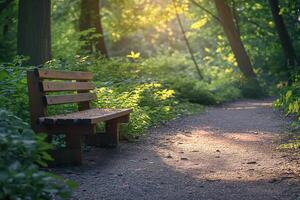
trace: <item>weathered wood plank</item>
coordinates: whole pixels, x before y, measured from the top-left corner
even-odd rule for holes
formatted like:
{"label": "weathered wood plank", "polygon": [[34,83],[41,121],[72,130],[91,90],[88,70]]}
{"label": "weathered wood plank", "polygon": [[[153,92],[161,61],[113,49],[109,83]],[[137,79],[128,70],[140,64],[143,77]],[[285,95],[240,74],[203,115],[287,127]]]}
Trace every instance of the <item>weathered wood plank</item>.
{"label": "weathered wood plank", "polygon": [[28,91],[29,99],[29,108],[31,121],[31,125],[32,129],[36,132],[41,132],[43,131],[43,127],[38,124],[38,121],[40,117],[48,116],[47,115],[47,109],[43,101],[43,97],[44,93],[40,92],[38,76],[37,78],[36,74],[32,71],[28,71],[27,74]]}
{"label": "weathered wood plank", "polygon": [[89,72],[73,71],[63,71],[49,70],[40,69],[36,70],[40,79],[48,79],[65,80],[90,80],[93,78],[93,74]]}
{"label": "weathered wood plank", "polygon": [[[105,114],[101,116],[92,117],[91,119],[91,123],[94,124],[101,122],[106,121],[113,119],[124,117],[127,115],[128,115],[133,111],[130,109],[124,109],[123,111],[117,112],[113,114]],[[120,123],[123,123],[121,119]],[[129,116],[128,117],[129,119]]]}
{"label": "weathered wood plank", "polygon": [[91,82],[42,82],[42,88],[44,92],[48,92],[63,91],[86,91],[91,90],[95,88],[94,84]]}
{"label": "weathered wood plank", "polygon": [[45,98],[46,104],[49,105],[65,104],[70,103],[76,103],[80,102],[91,101],[95,99],[96,97],[97,96],[93,93],[82,93],[80,94],[62,95],[46,95]]}
{"label": "weathered wood plank", "polygon": [[76,125],[74,124],[81,125],[95,124],[97,123],[110,120],[113,119],[117,119],[118,123],[124,123],[128,121],[129,117],[129,113],[133,112],[132,111],[131,109],[92,109],[88,110],[82,111],[71,113],[63,115],[59,115],[47,117],[43,117],[39,119],[40,124],[51,125]]}
{"label": "weathered wood plank", "polygon": [[[79,103],[78,104],[78,110],[81,111],[88,110],[92,108],[91,102],[81,102]],[[82,90],[83,91],[79,91],[76,93],[83,93],[88,92],[90,91],[86,91]],[[75,82],[83,82],[79,80],[78,80]]]}

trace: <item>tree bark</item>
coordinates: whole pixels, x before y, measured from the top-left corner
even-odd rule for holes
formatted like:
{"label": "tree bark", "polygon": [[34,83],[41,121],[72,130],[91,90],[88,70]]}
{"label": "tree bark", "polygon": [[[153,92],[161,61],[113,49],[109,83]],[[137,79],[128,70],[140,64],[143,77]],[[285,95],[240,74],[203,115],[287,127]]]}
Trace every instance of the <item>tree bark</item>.
{"label": "tree bark", "polygon": [[246,78],[255,78],[257,74],[255,74],[249,57],[247,53],[241,40],[240,35],[237,30],[234,21],[233,15],[230,8],[227,4],[225,0],[215,0],[215,4],[225,33],[229,41],[229,43],[234,54],[239,68]]}
{"label": "tree bark", "polygon": [[83,48],[88,51],[92,52],[94,46],[103,56],[108,57],[108,53],[106,47],[104,38],[103,34],[103,30],[101,21],[100,8],[100,4],[99,0],[81,0],[81,8],[80,23],[79,27],[80,31],[84,31],[93,28],[95,29],[95,34],[99,35],[99,37],[93,38],[90,34],[87,38],[83,38],[81,39],[88,43]]}
{"label": "tree bark", "polygon": [[287,63],[289,66],[293,66],[297,65],[297,57],[291,40],[285,25],[282,15],[280,15],[280,11],[279,4],[278,0],[269,0],[269,3],[271,10],[274,22],[276,26],[277,31],[279,36],[280,42],[284,52],[287,62]]}
{"label": "tree bark", "polygon": [[38,66],[43,64],[47,61],[51,59],[51,43],[50,20],[51,4],[50,0],[20,0],[19,3],[18,29],[18,43],[17,41],[18,49],[18,55],[30,56],[29,64]]}

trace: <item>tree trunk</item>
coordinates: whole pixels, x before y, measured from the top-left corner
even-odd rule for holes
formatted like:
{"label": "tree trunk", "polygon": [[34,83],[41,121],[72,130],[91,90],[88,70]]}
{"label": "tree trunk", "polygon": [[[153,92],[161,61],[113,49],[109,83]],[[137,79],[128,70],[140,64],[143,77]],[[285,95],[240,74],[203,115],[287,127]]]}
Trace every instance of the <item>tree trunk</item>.
{"label": "tree trunk", "polygon": [[81,0],[81,8],[80,23],[79,27],[80,31],[85,31],[94,28],[95,30],[94,34],[100,35],[95,38],[90,35],[88,35],[86,39],[86,37],[82,38],[87,43],[83,48],[88,51],[92,52],[94,47],[103,55],[108,58],[108,53],[106,47],[103,34],[100,11],[100,4],[99,0]]}
{"label": "tree trunk", "polygon": [[240,35],[237,30],[234,22],[233,15],[230,8],[225,1],[226,0],[215,0],[215,4],[225,33],[226,34],[229,41],[229,43],[235,56],[239,68],[246,78],[255,78],[256,74],[254,73],[252,65],[249,57],[245,49],[241,40]]}
{"label": "tree trunk", "polygon": [[50,21],[51,4],[50,0],[20,0],[19,3],[18,29],[18,43],[17,41],[18,49],[18,55],[30,56],[29,64],[38,66],[43,64],[47,61],[51,59],[51,44]]}
{"label": "tree trunk", "polygon": [[275,22],[276,27],[283,50],[286,57],[287,63],[290,66],[295,66],[297,63],[297,59],[295,51],[289,35],[284,22],[282,15],[280,15],[280,11],[279,4],[278,0],[269,0],[269,4],[272,12],[274,22]]}

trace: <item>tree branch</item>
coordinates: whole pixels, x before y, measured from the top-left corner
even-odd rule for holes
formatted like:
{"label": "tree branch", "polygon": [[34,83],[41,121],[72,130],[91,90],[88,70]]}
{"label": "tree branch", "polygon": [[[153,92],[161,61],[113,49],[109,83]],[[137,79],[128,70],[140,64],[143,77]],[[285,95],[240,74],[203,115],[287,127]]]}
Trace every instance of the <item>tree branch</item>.
{"label": "tree branch", "polygon": [[200,4],[194,0],[190,0],[191,2],[202,10],[204,11],[213,17],[213,18],[219,22],[221,22],[221,19],[213,13],[204,7]]}
{"label": "tree branch", "polygon": [[176,5],[175,0],[172,0],[175,11],[176,17],[182,33],[183,37],[183,39],[184,39],[187,46],[189,52],[191,56],[192,61],[193,61],[198,74],[200,79],[203,79],[203,76],[198,64],[197,63],[196,59],[193,52],[188,39],[181,20],[178,12],[177,9]]}

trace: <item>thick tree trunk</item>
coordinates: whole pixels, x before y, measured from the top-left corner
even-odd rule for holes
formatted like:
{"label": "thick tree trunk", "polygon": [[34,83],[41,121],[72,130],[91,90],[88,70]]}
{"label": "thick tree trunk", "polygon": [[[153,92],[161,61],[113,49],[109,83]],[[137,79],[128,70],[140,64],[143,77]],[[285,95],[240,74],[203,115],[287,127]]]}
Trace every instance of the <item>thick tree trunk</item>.
{"label": "thick tree trunk", "polygon": [[89,43],[85,46],[84,47],[85,50],[92,51],[94,46],[101,54],[107,57],[108,55],[104,39],[100,12],[100,4],[99,0],[81,0],[81,9],[80,22],[80,26],[79,24],[80,31],[84,31],[93,28],[95,29],[95,34],[98,34],[99,36],[95,38],[90,38],[90,35],[86,38],[81,38]]}
{"label": "thick tree trunk", "polygon": [[225,0],[215,0],[215,4],[225,33],[226,34],[233,52],[237,61],[238,65],[239,68],[246,78],[255,78],[256,74],[254,73],[252,65],[249,57],[244,47],[239,34],[237,30],[234,22],[233,15],[230,8],[227,4]]}
{"label": "thick tree trunk", "polygon": [[278,0],[269,0],[269,4],[272,12],[273,17],[279,37],[283,50],[287,60],[287,64],[290,66],[295,66],[297,63],[297,59],[295,51],[291,40],[285,25],[282,15],[280,15],[280,11],[279,4]]}
{"label": "thick tree trunk", "polygon": [[42,65],[51,58],[51,44],[50,21],[50,16],[51,4],[50,0],[20,0],[19,3],[18,29],[18,55],[30,56],[29,64],[36,65]]}

